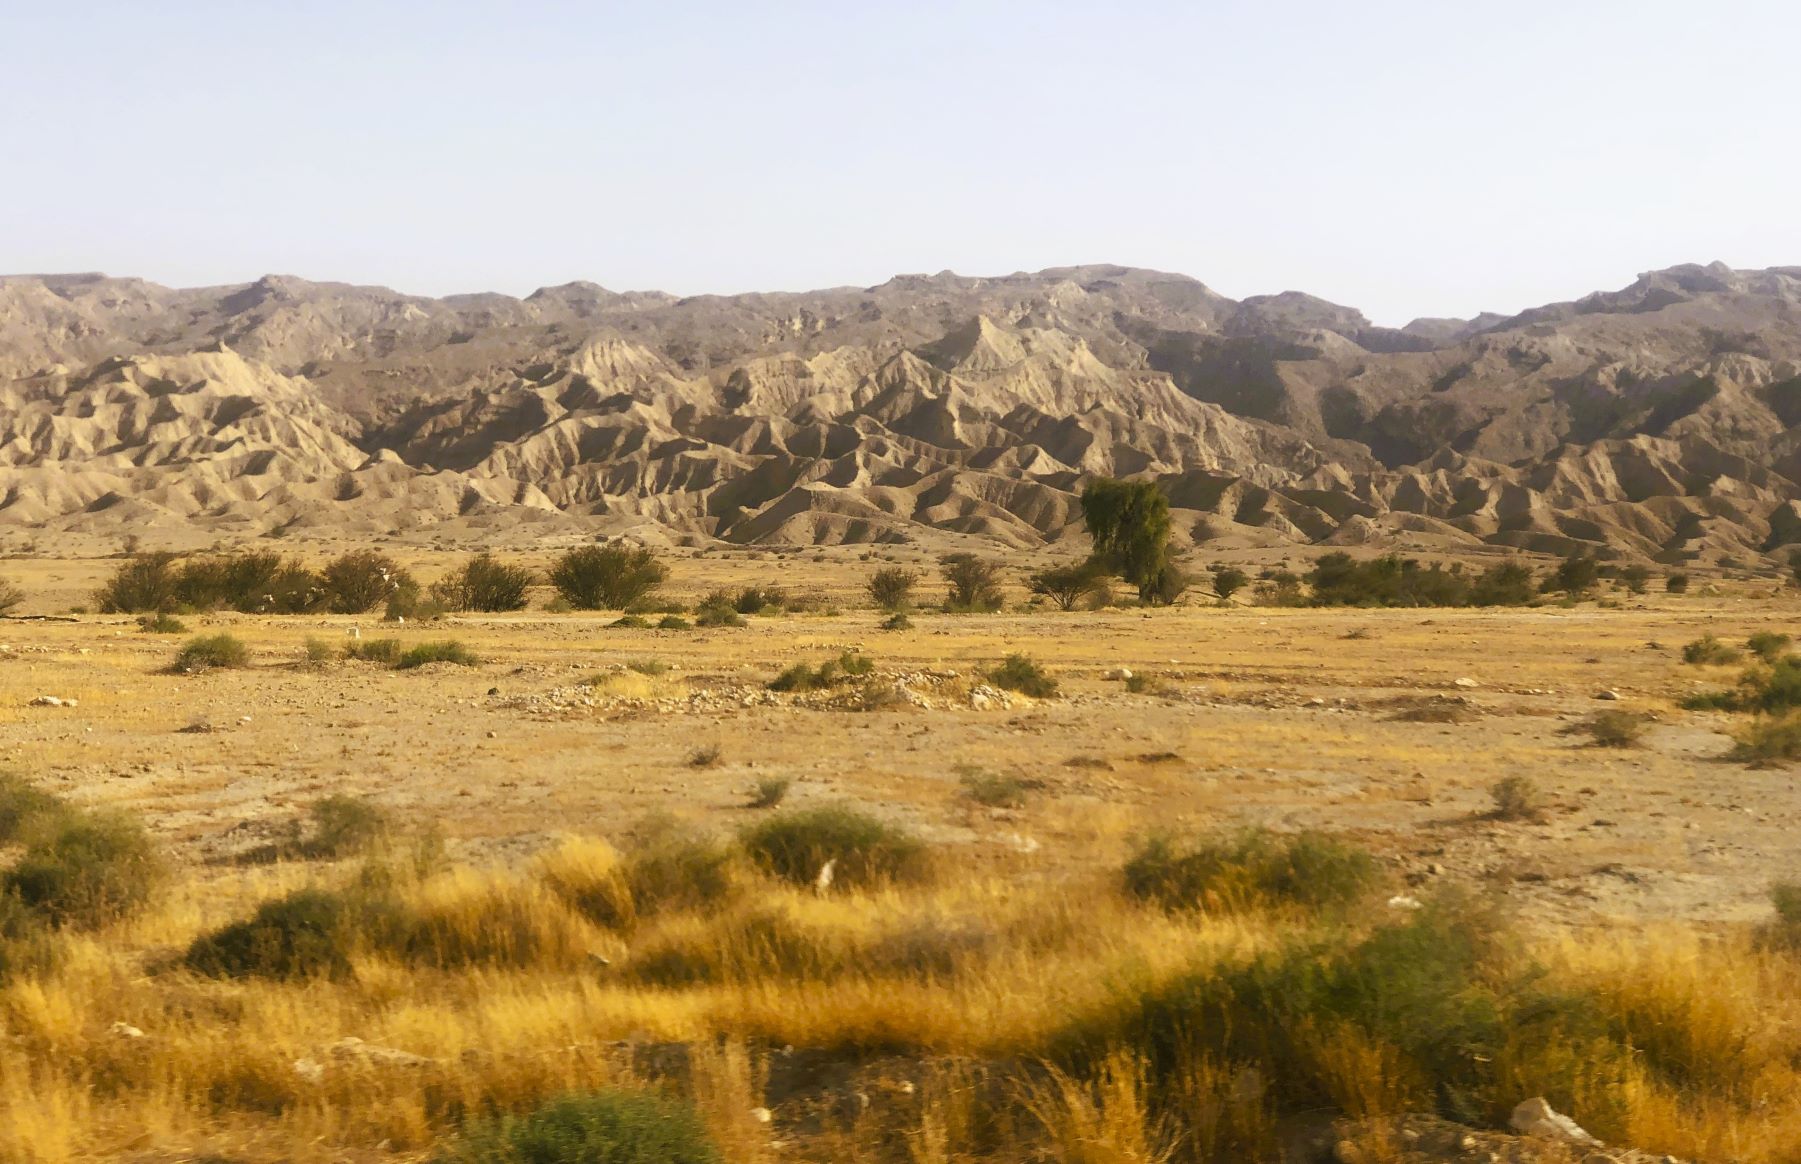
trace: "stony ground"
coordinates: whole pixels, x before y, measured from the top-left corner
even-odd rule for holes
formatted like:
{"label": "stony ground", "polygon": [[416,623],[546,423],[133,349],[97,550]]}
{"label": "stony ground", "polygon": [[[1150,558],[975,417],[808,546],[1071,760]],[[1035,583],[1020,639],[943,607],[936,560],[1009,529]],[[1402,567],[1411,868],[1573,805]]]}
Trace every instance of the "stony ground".
{"label": "stony ground", "polygon": [[[142,634],[128,617],[0,623],[0,760],[85,800],[137,808],[177,854],[195,863],[256,843],[325,792],[368,793],[401,815],[440,826],[459,855],[522,855],[567,828],[619,836],[666,814],[725,829],[745,819],[747,791],[763,777],[792,777],[791,803],[849,799],[904,818],[938,840],[1057,866],[1114,860],[1130,838],[1150,828],[1199,829],[1244,822],[1358,833],[1420,883],[1447,876],[1495,884],[1555,920],[1748,919],[1764,912],[1768,882],[1801,857],[1801,798],[1792,769],[1755,770],[1724,761],[1732,717],[1677,710],[1675,700],[1698,685],[1730,684],[1738,669],[1684,666],[1680,645],[1708,631],[1728,640],[1793,627],[1801,602],[1759,590],[1518,611],[1331,611],[1198,607],[1171,610],[916,616],[912,630],[881,631],[876,613],[851,605],[863,565],[839,561],[695,563],[676,589],[780,579],[837,596],[843,612],[752,618],[745,628],[663,631],[610,628],[606,614],[456,616],[428,626],[385,627],[370,618],[210,616],[188,620],[194,633],[228,630],[252,645],[252,668],[185,677],[162,673],[184,637]],[[303,663],[308,637],[340,646],[353,638],[460,639],[485,662],[398,672],[359,662]],[[783,696],[765,686],[789,662],[820,662],[848,649],[873,659],[884,698],[873,710],[847,692]],[[107,561],[10,563],[40,611],[76,604]],[[1060,677],[1062,697],[1040,701],[992,690],[979,673],[1013,651],[1028,653]],[[1599,749],[1568,729],[1601,707],[1641,709],[1658,717],[1639,748]],[[1551,811],[1540,824],[1492,821],[1489,787],[1507,775],[1527,775],[1547,794]],[[1041,781],[1044,791],[1021,810],[972,807],[959,781],[975,770]],[[1118,678],[1122,669],[1155,678],[1155,692],[1132,694]],[[668,668],[650,677],[625,668],[648,660]],[[45,695],[74,706],[32,705]]]}

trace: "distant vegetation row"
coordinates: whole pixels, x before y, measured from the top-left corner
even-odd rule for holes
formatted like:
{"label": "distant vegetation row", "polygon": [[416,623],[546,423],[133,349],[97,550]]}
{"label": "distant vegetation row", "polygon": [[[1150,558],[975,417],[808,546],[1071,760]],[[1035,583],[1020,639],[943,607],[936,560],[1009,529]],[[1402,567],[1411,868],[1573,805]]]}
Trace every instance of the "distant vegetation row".
{"label": "distant vegetation row", "polygon": [[[169,553],[140,554],[123,562],[94,596],[100,613],[169,614],[226,610],[262,614],[364,614],[380,610],[388,620],[429,618],[452,612],[511,612],[528,608],[532,588],[546,581],[556,593],[548,610],[618,610],[636,614],[682,614],[689,608],[658,596],[669,574],[668,565],[648,548],[617,542],[570,549],[543,575],[485,552],[471,556],[444,578],[427,587],[386,554],[367,550],[344,554],[317,571],[274,552],[250,551],[185,559]],[[1523,562],[1511,561],[1476,570],[1389,555],[1363,561],[1337,551],[1320,556],[1305,574],[1269,569],[1256,576],[1229,566],[1193,575],[1168,569],[1148,593],[1122,599],[1113,587],[1117,576],[1096,558],[1029,572],[1022,581],[1034,599],[1064,610],[1103,608],[1114,604],[1169,605],[1204,585],[1218,601],[1251,600],[1269,606],[1430,607],[1523,606],[1547,599],[1571,601],[1593,596],[1608,578],[1631,594],[1646,594],[1653,578],[1643,565],[1613,569],[1587,557],[1569,557],[1541,577]],[[944,593],[934,605],[950,613],[999,611],[1005,604],[1005,564],[968,552],[945,555],[938,563]],[[733,624],[743,615],[818,610],[823,603],[769,584],[709,592],[695,605],[704,625]],[[872,571],[864,586],[872,606],[897,616],[918,608],[922,572],[888,565]],[[1685,592],[1689,576],[1674,572],[1662,580],[1669,593]],[[0,596],[0,611],[23,599],[17,593]]]}

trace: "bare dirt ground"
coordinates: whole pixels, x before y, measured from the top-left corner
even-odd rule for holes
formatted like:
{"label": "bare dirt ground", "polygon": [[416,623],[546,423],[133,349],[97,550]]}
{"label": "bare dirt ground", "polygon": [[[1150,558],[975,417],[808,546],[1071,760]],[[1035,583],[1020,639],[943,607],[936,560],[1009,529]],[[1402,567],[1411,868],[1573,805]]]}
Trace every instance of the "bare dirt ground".
{"label": "bare dirt ground", "polygon": [[[184,677],[162,673],[185,636],[145,635],[130,617],[0,623],[0,761],[84,803],[132,807],[196,877],[212,858],[253,845],[328,791],[370,795],[404,819],[441,828],[455,857],[511,860],[570,830],[621,838],[660,816],[726,829],[747,819],[747,790],[763,776],[793,777],[789,804],[846,800],[904,819],[930,837],[1025,869],[1114,862],[1145,831],[1256,823],[1353,833],[1421,884],[1446,876],[1494,885],[1553,922],[1730,921],[1764,916],[1771,878],[1801,865],[1801,798],[1792,769],[1756,770],[1725,761],[1731,717],[1677,710],[1675,701],[1698,685],[1727,686],[1738,669],[1684,666],[1679,646],[1707,632],[1728,640],[1793,626],[1801,601],[1769,590],[1619,599],[1619,605],[1499,611],[1302,610],[1232,607],[916,616],[912,630],[884,631],[857,593],[870,565],[839,553],[774,561],[699,559],[678,563],[671,593],[690,602],[714,585],[771,582],[834,596],[842,612],[752,618],[747,627],[667,632],[607,627],[610,614],[453,616],[426,626],[385,627],[373,618],[204,616],[187,619],[194,632],[228,629],[253,648],[251,669]],[[885,676],[905,677],[929,706],[857,712],[763,690],[785,664],[861,649]],[[309,636],[340,646],[354,634],[414,642],[457,638],[485,661],[398,673],[360,662],[303,663]],[[5,564],[35,613],[79,606],[113,561],[36,559]],[[977,671],[1018,650],[1035,657],[1062,680],[1059,699],[971,699]],[[1566,729],[1608,706],[1657,715],[1640,748],[1599,749]],[[1506,775],[1527,775],[1547,793],[1553,810],[1539,825],[1487,820],[1491,785]],[[959,793],[971,768],[1044,783],[1023,808],[980,809]],[[648,659],[669,671],[584,689],[580,681]],[[1123,668],[1163,680],[1160,694],[1133,694],[1109,674]],[[1417,722],[1404,717],[1419,707],[1456,707],[1461,722]],[[692,753],[716,744],[718,763],[697,768]],[[76,700],[74,707],[31,706],[39,695]],[[419,561],[429,579],[450,559]]]}

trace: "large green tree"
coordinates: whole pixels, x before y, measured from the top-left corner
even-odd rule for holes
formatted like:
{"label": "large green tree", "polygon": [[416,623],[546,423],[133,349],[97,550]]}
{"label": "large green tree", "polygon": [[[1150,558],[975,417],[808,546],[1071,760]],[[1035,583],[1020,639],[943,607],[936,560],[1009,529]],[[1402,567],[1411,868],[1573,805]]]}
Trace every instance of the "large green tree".
{"label": "large green tree", "polygon": [[1154,602],[1169,593],[1168,582],[1177,568],[1170,557],[1168,545],[1171,525],[1168,499],[1155,482],[1098,478],[1088,485],[1080,498],[1084,520],[1093,542],[1095,560],[1108,571],[1137,587],[1141,601]]}

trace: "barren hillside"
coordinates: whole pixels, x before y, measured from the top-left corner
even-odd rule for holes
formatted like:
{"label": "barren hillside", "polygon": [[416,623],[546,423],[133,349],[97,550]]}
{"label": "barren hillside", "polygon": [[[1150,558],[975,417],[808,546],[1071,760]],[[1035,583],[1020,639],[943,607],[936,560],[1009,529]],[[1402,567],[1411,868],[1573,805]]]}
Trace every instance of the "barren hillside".
{"label": "barren hillside", "polygon": [[1075,497],[1089,474],[1153,475],[1170,491],[1183,538],[1238,546],[1287,542],[1448,550],[1592,548],[1606,554],[1703,563],[1775,553],[1801,538],[1801,267],[1739,272],[1716,264],[1646,273],[1628,288],[1500,318],[1418,320],[1402,329],[1377,328],[1355,310],[1294,292],[1233,301],[1184,276],[1098,265],[992,278],[901,276],[873,288],[686,299],[572,283],[527,295],[434,298],[271,276],[250,285],[182,290],[95,275],[0,278],[0,523],[19,529],[166,540],[319,532],[524,542],[626,532],[657,540],[778,544],[927,541],[964,533],[1023,547],[1055,542],[1077,527]]}

